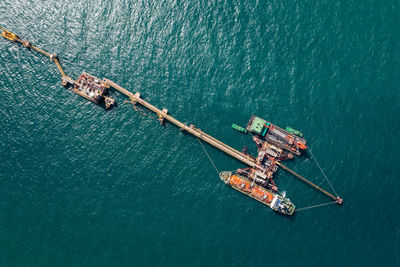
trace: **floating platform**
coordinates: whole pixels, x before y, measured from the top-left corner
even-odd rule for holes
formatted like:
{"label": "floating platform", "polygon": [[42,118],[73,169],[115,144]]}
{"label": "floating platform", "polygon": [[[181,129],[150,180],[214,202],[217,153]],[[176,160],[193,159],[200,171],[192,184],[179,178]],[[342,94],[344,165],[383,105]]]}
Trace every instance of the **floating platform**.
{"label": "floating platform", "polygon": [[257,116],[253,115],[246,126],[246,130],[257,135],[269,143],[296,155],[299,156],[301,155],[301,151],[307,148],[306,141],[305,139],[287,131]]}
{"label": "floating platform", "polygon": [[109,90],[105,83],[96,77],[87,73],[83,72],[79,77],[73,84],[73,91],[77,94],[99,105],[104,105],[105,108],[108,109],[115,105],[115,101],[108,96]]}

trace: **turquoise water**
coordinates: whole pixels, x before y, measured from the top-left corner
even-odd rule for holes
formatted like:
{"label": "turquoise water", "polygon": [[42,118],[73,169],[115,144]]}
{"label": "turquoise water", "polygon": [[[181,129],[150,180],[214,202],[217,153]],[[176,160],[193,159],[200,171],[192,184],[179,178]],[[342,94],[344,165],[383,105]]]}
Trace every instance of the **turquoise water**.
{"label": "turquoise water", "polygon": [[[134,92],[139,91],[145,99],[186,123],[191,123],[237,149],[246,144],[253,153],[257,150],[250,138],[230,129],[232,122],[243,125],[255,114],[283,127],[289,125],[303,132],[320,163],[344,202],[343,206],[334,205],[298,212],[294,217],[285,217],[229,188],[220,181],[197,140],[172,125],[160,126],[158,122],[139,114],[117,94],[118,108],[106,111],[63,88],[56,67],[47,58],[2,39],[0,43],[0,152],[0,266],[196,266],[209,264],[216,266],[398,266],[400,262],[399,165],[397,161],[399,130],[400,98],[399,1],[350,1],[120,1],[6,1],[0,3],[0,25],[42,48],[57,54],[68,75],[75,78],[83,71],[112,80]],[[276,172],[276,183],[299,208],[330,200],[283,171]],[[329,189],[314,162],[307,155],[286,164],[323,187]],[[220,170],[235,170],[243,164],[209,146],[205,146]]]}

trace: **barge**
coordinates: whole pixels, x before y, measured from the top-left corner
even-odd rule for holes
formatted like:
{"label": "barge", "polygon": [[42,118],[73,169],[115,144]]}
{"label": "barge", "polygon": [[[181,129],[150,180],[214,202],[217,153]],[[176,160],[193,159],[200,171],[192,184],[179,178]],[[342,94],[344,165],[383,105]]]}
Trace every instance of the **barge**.
{"label": "barge", "polygon": [[283,129],[257,116],[253,115],[249,121],[246,127],[247,131],[257,135],[263,140],[269,143],[296,155],[299,156],[301,155],[301,151],[307,149],[306,140],[299,136]]}

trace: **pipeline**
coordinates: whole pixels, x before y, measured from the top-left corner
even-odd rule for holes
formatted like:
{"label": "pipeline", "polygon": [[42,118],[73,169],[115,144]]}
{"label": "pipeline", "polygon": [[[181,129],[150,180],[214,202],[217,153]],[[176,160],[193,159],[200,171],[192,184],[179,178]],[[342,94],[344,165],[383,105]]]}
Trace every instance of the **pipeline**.
{"label": "pipeline", "polygon": [[58,59],[56,58],[58,57],[54,57],[53,60],[53,61],[56,65],[60,72],[62,76],[63,77],[67,76],[61,66]]}
{"label": "pipeline", "polygon": [[221,150],[235,158],[252,167],[257,168],[261,168],[255,161],[247,155],[223,143],[200,130],[193,125],[188,126],[180,121],[169,115],[168,115],[166,111],[158,109],[158,108],[141,98],[139,93],[134,94],[112,81],[108,79],[102,80],[108,85],[125,95],[134,103],[138,103],[150,110],[156,114],[162,119],[164,119],[176,125],[181,129],[190,133],[200,139]]}

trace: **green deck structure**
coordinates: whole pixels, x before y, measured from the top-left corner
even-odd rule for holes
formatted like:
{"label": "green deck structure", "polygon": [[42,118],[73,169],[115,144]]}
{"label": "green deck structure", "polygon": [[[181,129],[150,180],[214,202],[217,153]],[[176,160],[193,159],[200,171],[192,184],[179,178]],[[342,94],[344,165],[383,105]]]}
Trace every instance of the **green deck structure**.
{"label": "green deck structure", "polygon": [[269,126],[269,124],[267,121],[256,116],[255,116],[251,124],[250,129],[249,131],[257,134],[263,136],[267,133],[268,129],[268,127],[266,127],[266,125]]}

